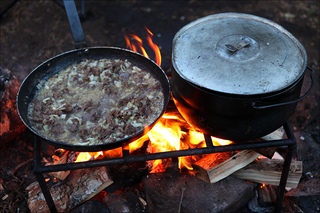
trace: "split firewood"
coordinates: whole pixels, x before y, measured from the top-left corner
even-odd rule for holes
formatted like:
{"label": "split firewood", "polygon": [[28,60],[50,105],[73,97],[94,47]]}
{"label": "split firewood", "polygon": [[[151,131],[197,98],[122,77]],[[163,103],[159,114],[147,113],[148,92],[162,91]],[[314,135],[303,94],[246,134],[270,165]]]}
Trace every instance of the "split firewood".
{"label": "split firewood", "polygon": [[[70,174],[67,179],[63,182],[58,183],[53,186],[49,189],[50,192],[58,212],[68,212],[75,207],[88,200],[113,183],[113,181],[109,178],[105,167],[99,167],[97,168],[89,168],[76,170],[72,170]],[[31,213],[35,212],[39,213],[50,212],[47,204],[38,182],[34,182],[25,189],[28,191],[28,206]]]}
{"label": "split firewood", "polygon": [[[233,173],[233,176],[243,179],[259,183],[263,183],[273,185],[279,185],[280,180],[282,172],[284,160],[282,159],[271,159],[265,158],[263,159],[259,159],[245,167]],[[292,160],[286,185],[285,187],[296,188],[299,182],[302,175],[302,161],[298,161]]]}
{"label": "split firewood", "polygon": [[[48,159],[49,158],[43,158],[44,163],[45,161],[45,166],[57,165],[76,162],[77,158],[80,153],[81,152],[70,151],[62,149],[56,149],[54,154]],[[60,179],[58,180],[63,180],[70,174],[70,170],[68,170],[64,171],[52,172],[48,173],[48,174],[53,177]],[[90,155],[89,152],[88,155]]]}
{"label": "split firewood", "polygon": [[281,128],[280,128],[269,134],[262,137],[261,139],[266,140],[278,140],[283,138],[284,134],[284,131],[282,126]]}
{"label": "split firewood", "polygon": [[[284,132],[283,127],[282,127],[265,136],[261,137],[261,138],[263,141],[278,140],[282,139],[284,135]],[[277,149],[277,147],[266,147],[262,148],[254,149],[254,151],[255,151],[266,157],[270,159],[272,158]]]}
{"label": "split firewood", "polygon": [[266,148],[262,148],[254,149],[254,151],[270,159],[273,157],[276,152],[277,148],[278,147],[264,147]]}
{"label": "split firewood", "polygon": [[195,170],[197,177],[207,182],[214,183],[230,175],[236,171],[246,166],[255,160],[260,154],[252,150],[244,150],[234,155],[234,153],[230,152],[215,153],[206,155],[198,161],[192,165]]}
{"label": "split firewood", "polygon": [[[53,155],[52,158],[53,161],[51,162],[46,162],[46,166],[56,165],[63,164],[67,163],[69,152],[70,151],[63,151],[61,156],[59,156]],[[47,173],[51,176],[60,179],[58,180],[63,180],[70,174],[70,170],[65,170],[67,171],[62,171]]]}

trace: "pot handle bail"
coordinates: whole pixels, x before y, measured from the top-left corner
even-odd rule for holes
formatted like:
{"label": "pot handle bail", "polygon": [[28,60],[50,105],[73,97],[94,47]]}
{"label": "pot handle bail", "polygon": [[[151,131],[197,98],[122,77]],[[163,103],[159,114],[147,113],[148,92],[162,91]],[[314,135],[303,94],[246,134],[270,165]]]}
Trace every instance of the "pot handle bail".
{"label": "pot handle bail", "polygon": [[87,47],[87,45],[85,37],[81,24],[79,16],[74,0],[63,0],[68,19],[72,34],[74,42],[75,48],[78,49]]}
{"label": "pot handle bail", "polygon": [[251,105],[254,109],[262,109],[276,107],[291,104],[298,102],[302,100],[311,92],[313,85],[314,81],[313,76],[314,70],[312,68],[308,67],[306,67],[310,72],[310,77],[311,81],[309,89],[301,96],[295,100],[290,101],[286,102],[273,104],[265,105],[258,105],[258,102],[252,102]]}

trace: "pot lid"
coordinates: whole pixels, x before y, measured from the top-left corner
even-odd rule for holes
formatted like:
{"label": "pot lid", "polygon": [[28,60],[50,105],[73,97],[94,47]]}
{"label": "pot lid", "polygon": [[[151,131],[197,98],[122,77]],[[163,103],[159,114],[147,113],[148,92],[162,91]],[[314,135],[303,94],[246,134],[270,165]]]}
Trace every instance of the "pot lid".
{"label": "pot lid", "polygon": [[193,21],[178,31],[173,40],[172,60],[173,66],[177,73],[184,79],[198,86],[212,90],[225,93],[247,95],[252,95],[278,91],[290,86],[304,74],[307,58],[305,49],[295,37],[281,26],[267,19],[248,14],[236,13],[222,13],[209,16]]}

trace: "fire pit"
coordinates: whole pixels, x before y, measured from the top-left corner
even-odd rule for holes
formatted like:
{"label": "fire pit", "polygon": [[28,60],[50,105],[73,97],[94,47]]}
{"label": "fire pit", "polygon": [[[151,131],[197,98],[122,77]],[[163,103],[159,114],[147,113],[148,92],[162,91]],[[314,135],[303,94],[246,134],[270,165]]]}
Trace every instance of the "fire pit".
{"label": "fire pit", "polygon": [[112,157],[84,162],[77,162],[65,163],[48,166],[43,166],[41,158],[41,140],[35,135],[34,146],[35,146],[34,153],[34,172],[36,176],[47,203],[51,212],[55,212],[56,208],[50,192],[47,185],[48,184],[45,180],[44,173],[49,173],[63,171],[75,170],[87,168],[92,168],[123,164],[128,164],[138,162],[145,162],[159,159],[178,158],[185,156],[192,156],[205,154],[226,152],[244,150],[255,150],[268,147],[286,147],[287,152],[283,167],[279,188],[276,206],[275,207],[275,212],[280,211],[287,180],[292,157],[296,140],[290,127],[287,123],[283,126],[286,135],[285,139],[280,139],[265,141],[257,141],[239,144],[235,143],[227,145],[222,145],[214,146],[211,136],[205,135],[203,136],[205,140],[205,147],[199,148],[191,148],[183,150],[176,150],[170,151],[149,153],[136,155],[131,155],[126,147],[121,148],[121,152],[120,157]]}
{"label": "fire pit", "polygon": [[[116,164],[119,162],[119,163],[126,162],[127,162],[126,158],[123,160],[116,160],[112,159],[113,163]],[[131,159],[131,157],[129,157],[129,161],[136,162],[137,159]],[[214,149],[217,150],[222,151],[219,147],[218,149]],[[35,170],[36,172],[38,168],[39,169],[40,168],[38,167],[34,167],[37,169]],[[164,158],[164,157],[160,155],[159,158]],[[147,157],[143,158],[146,159],[150,159]],[[53,169],[50,166],[49,170]],[[77,165],[79,165],[82,163],[78,164],[77,162]],[[287,142],[288,141],[284,142],[286,144]],[[242,149],[240,146],[240,150]],[[68,167],[72,167],[74,166],[70,166]],[[170,156],[171,158],[171,155],[167,155]],[[287,146],[292,146],[290,145],[289,145]],[[123,152],[126,153],[126,151]],[[188,153],[187,153],[188,155],[190,154]],[[180,156],[178,155],[177,155],[178,157]],[[158,157],[156,156],[155,156],[153,157]],[[123,155],[125,156],[124,153]],[[229,149],[228,147],[227,149]],[[182,154],[184,154],[183,152]],[[152,156],[151,158],[153,158]],[[38,169],[38,173],[39,171]],[[42,173],[41,171],[40,173]]]}

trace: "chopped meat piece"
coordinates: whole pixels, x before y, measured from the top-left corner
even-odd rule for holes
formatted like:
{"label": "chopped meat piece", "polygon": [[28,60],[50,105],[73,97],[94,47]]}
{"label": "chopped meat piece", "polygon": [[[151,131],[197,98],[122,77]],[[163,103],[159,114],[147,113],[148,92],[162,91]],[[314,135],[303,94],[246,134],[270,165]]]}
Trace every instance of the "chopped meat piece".
{"label": "chopped meat piece", "polygon": [[35,100],[33,103],[33,108],[35,112],[40,112],[41,111],[44,104],[40,102],[42,101],[40,100]]}
{"label": "chopped meat piece", "polygon": [[137,128],[133,126],[130,124],[129,124],[125,126],[124,130],[127,135],[131,135],[135,133],[136,131],[137,133]]}
{"label": "chopped meat piece", "polygon": [[100,70],[98,68],[94,67],[92,69],[91,67],[91,72],[92,72],[94,76],[98,76],[100,74]]}
{"label": "chopped meat piece", "polygon": [[87,101],[83,104],[82,109],[84,111],[88,111],[92,105],[93,104],[92,100],[89,100]]}
{"label": "chopped meat piece", "polygon": [[63,114],[64,113],[68,113],[72,112],[73,108],[72,104],[68,102],[67,102],[64,107],[64,109],[62,109]]}
{"label": "chopped meat piece", "polygon": [[59,135],[63,133],[63,128],[62,130],[61,126],[55,125],[57,126],[53,126],[53,127],[50,131],[54,134],[55,134]]}
{"label": "chopped meat piece", "polygon": [[74,123],[70,124],[68,124],[68,127],[67,125],[69,131],[73,133],[77,131],[78,127],[78,125]]}

